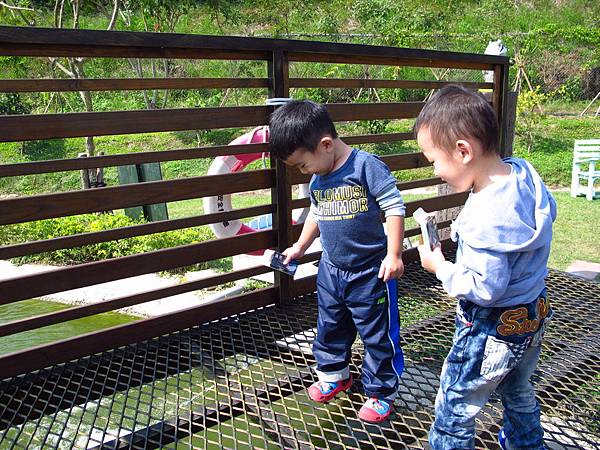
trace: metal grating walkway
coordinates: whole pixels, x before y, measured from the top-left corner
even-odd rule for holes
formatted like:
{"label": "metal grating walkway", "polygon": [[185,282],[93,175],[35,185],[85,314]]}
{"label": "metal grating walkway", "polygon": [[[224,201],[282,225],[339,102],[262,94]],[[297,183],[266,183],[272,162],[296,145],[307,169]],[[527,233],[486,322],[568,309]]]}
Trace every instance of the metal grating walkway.
{"label": "metal grating walkway", "polygon": [[[315,362],[309,352],[316,320],[316,303],[313,295],[296,299],[287,309],[269,307],[143,342],[0,382],[0,449],[18,448],[137,449],[166,448],[186,449],[193,448],[382,448],[425,448],[442,361],[452,340],[454,302],[446,296],[435,278],[411,263],[399,285],[406,367],[392,420],[381,425],[367,425],[358,420],[357,413],[364,399],[357,382],[349,395],[344,395],[327,405],[313,404],[304,391],[315,379],[310,367]],[[556,313],[549,331],[535,379],[541,405],[548,449],[600,449],[600,284],[586,281],[553,270],[548,281],[550,298]],[[501,417],[498,399],[492,399],[478,421],[478,448],[499,448],[495,440]],[[358,378],[362,349],[358,340],[353,359],[353,375]]]}

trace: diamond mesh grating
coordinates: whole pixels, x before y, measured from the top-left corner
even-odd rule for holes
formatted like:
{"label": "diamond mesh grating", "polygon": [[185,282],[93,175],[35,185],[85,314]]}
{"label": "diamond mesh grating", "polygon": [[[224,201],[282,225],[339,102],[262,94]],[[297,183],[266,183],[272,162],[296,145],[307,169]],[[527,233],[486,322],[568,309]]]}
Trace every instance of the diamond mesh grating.
{"label": "diamond mesh grating", "polygon": [[[351,392],[326,405],[313,404],[304,391],[315,379],[310,367],[314,362],[310,352],[317,312],[314,295],[299,297],[287,309],[269,307],[89,357],[0,383],[0,448],[91,448],[95,449],[206,448],[357,448],[425,448],[441,366],[452,340],[454,302],[446,296],[436,279],[411,263],[399,285],[406,366],[392,420],[381,425],[364,424],[356,415],[364,399],[357,382]],[[549,295],[555,311],[535,377],[548,449],[600,448],[600,309],[600,285],[552,270],[548,280]],[[499,448],[495,438],[501,422],[500,400],[492,398],[478,420],[477,448]],[[356,341],[352,369],[355,379],[359,377],[362,348]]]}

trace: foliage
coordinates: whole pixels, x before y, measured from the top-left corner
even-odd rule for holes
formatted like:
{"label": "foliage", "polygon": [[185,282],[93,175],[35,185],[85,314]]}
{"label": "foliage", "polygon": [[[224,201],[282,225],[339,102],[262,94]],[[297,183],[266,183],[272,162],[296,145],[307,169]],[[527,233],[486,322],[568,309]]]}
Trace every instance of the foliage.
{"label": "foliage", "polygon": [[540,93],[540,87],[538,86],[532,91],[523,91],[519,93],[517,105],[517,122],[516,133],[524,138],[527,144],[527,152],[530,153],[534,141],[535,135],[538,130],[540,122],[544,116],[542,111],[542,104],[547,97],[546,94]]}
{"label": "foliage", "polygon": [[21,98],[20,94],[16,93],[0,93],[0,115],[5,114],[29,114],[31,111],[31,106]]}
{"label": "foliage", "polygon": [[168,0],[131,0],[123,2],[124,10],[131,14],[140,14],[144,25],[145,31],[164,32],[174,32],[178,22],[181,17],[187,13],[194,3],[192,0],[180,0],[176,1]]}
{"label": "foliage", "polygon": [[[101,260],[148,252],[165,248],[201,242],[214,238],[208,227],[197,227],[118,240],[94,244],[76,248],[59,250],[49,253],[36,254],[14,259],[16,263],[44,262],[54,264],[71,264]],[[58,218],[5,226],[0,229],[0,246],[9,245],[29,241],[42,240],[90,232],[95,232],[134,225],[140,223],[122,214],[86,214],[84,215]]]}

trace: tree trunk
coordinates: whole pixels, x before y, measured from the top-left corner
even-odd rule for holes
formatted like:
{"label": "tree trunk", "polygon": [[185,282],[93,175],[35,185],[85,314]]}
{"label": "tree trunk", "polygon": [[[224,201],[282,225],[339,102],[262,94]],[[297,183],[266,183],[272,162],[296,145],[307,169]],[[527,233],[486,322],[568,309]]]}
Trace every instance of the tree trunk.
{"label": "tree trunk", "polygon": [[[85,108],[85,112],[93,112],[93,103],[91,93],[88,91],[80,91],[79,93],[83,101]],[[85,78],[83,63],[84,62],[74,59],[72,63],[75,70],[73,71],[76,76],[76,78],[80,79]],[[89,135],[86,139],[86,152],[90,157],[95,155],[95,150],[94,137]]]}

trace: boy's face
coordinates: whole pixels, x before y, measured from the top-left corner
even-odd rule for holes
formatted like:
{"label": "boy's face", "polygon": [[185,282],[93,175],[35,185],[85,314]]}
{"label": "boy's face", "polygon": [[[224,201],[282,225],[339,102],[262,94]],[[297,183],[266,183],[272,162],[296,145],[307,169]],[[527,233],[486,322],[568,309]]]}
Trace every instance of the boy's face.
{"label": "boy's face", "polygon": [[302,174],[310,174],[325,175],[333,171],[334,163],[333,142],[329,136],[322,138],[313,153],[305,148],[298,148],[283,162],[289,166],[296,167]]}
{"label": "boy's face", "polygon": [[[472,154],[470,146],[464,141],[457,141],[455,148],[448,150],[436,147],[432,140],[428,126],[422,126],[417,135],[417,142],[427,160],[433,164],[434,171],[435,175],[440,177],[456,190],[460,192],[465,191],[471,188],[473,184],[473,180],[469,169],[468,164],[472,159]],[[468,146],[467,150],[464,146],[465,142]]]}

